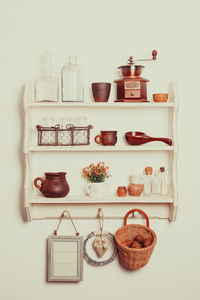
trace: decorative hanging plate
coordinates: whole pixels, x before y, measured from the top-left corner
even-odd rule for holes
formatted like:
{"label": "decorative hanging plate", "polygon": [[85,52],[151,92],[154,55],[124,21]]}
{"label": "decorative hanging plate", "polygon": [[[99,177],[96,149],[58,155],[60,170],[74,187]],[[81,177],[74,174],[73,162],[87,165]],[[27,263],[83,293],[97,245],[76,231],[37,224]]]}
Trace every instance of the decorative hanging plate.
{"label": "decorative hanging plate", "polygon": [[[116,248],[114,236],[109,232],[106,232],[102,233],[102,238],[103,242],[105,239],[106,243],[106,248],[108,245],[108,247],[105,252],[100,246],[100,250],[98,249],[99,250],[93,249],[96,251],[93,251],[94,255],[88,254],[88,246],[90,242],[91,244],[90,246],[93,246],[94,249],[94,243],[96,247],[97,243],[96,242],[96,236],[99,236],[95,233],[97,232],[91,232],[91,233],[87,235],[86,239],[84,240],[83,247],[83,253],[84,257],[89,264],[98,266],[102,266],[112,262],[115,258],[117,254],[117,248]],[[105,254],[107,257],[107,258],[103,260],[102,261],[102,256]],[[95,255],[96,257],[97,255],[97,258],[93,257]],[[90,247],[91,250],[92,247]]]}

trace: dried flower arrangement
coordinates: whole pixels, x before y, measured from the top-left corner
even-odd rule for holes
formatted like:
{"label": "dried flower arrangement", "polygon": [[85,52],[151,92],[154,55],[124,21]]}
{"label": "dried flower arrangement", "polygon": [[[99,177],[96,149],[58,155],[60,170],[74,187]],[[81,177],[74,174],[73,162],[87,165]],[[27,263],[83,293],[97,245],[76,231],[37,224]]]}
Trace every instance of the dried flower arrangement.
{"label": "dried flower arrangement", "polygon": [[105,166],[105,162],[100,162],[96,164],[96,165],[92,163],[88,167],[84,167],[82,171],[83,177],[87,179],[91,182],[104,182],[106,178],[108,178],[111,176],[109,172],[109,166]]}

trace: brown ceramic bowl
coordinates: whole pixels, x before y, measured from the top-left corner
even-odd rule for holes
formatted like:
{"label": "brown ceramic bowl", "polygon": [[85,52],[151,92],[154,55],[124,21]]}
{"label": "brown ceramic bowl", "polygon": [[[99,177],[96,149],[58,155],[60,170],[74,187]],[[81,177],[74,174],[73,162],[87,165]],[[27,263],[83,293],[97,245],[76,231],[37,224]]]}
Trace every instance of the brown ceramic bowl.
{"label": "brown ceramic bowl", "polygon": [[168,94],[167,93],[164,93],[160,94],[153,94],[153,98],[154,102],[167,102],[168,98]]}
{"label": "brown ceramic bowl", "polygon": [[140,65],[136,65],[132,66],[129,65],[125,66],[121,66],[117,68],[120,69],[121,76],[126,77],[139,77],[141,74],[144,67],[145,66]]}

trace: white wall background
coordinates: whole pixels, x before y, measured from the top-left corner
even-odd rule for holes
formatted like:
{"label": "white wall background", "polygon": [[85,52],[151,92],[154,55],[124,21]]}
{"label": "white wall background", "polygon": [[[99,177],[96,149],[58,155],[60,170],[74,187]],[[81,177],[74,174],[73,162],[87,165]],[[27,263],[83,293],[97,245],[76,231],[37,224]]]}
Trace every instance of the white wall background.
{"label": "white wall background", "polygon": [[[1,238],[0,249],[0,297],[5,300],[46,299],[68,298],[77,299],[124,299],[128,298],[147,299],[182,299],[199,299],[200,254],[199,230],[200,226],[199,215],[200,206],[199,197],[199,96],[199,55],[200,51],[199,34],[199,1],[160,1],[156,0],[148,1],[126,0],[122,1],[70,0],[5,0],[0,2],[1,105],[1,204],[0,215],[1,225],[0,234]],[[84,264],[84,281],[77,284],[50,284],[46,282],[46,238],[58,223],[53,221],[36,221],[29,223],[24,222],[21,206],[23,199],[23,158],[22,147],[23,125],[21,97],[24,83],[35,78],[39,71],[39,54],[45,49],[53,51],[56,76],[69,55],[77,55],[81,64],[86,68],[86,83],[89,98],[89,83],[97,81],[112,81],[117,78],[116,67],[126,62],[127,56],[144,57],[149,56],[152,49],[158,49],[159,61],[154,66],[149,63],[145,71],[146,77],[157,83],[158,90],[165,90],[165,84],[171,79],[177,79],[179,85],[180,105],[179,125],[180,143],[179,172],[179,208],[177,222],[171,223],[157,220],[151,221],[151,226],[157,233],[158,243],[150,262],[145,268],[135,272],[128,272],[121,268],[116,260],[111,264],[101,268],[94,267]],[[77,221],[76,224],[84,236],[97,227],[97,221]],[[121,221],[105,221],[105,227],[113,233],[121,225]],[[71,234],[71,226],[63,227],[63,232]]]}

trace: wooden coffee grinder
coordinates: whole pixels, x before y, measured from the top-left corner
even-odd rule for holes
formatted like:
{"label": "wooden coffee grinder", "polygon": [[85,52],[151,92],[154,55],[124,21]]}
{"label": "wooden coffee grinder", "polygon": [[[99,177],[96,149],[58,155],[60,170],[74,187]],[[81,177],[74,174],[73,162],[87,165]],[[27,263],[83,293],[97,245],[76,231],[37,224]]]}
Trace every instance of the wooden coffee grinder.
{"label": "wooden coffee grinder", "polygon": [[118,79],[114,81],[117,85],[117,100],[114,102],[149,102],[147,99],[147,82],[150,80],[140,77],[140,76],[144,67],[143,65],[138,65],[134,63],[137,61],[144,61],[155,60],[157,55],[157,51],[153,49],[152,54],[152,58],[150,59],[142,59],[134,60],[132,56],[129,57],[128,61],[128,65],[120,66],[118,68],[120,71],[122,77],[123,75],[123,78]]}

